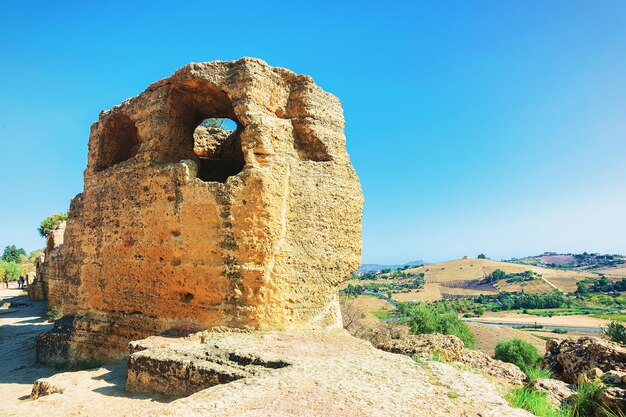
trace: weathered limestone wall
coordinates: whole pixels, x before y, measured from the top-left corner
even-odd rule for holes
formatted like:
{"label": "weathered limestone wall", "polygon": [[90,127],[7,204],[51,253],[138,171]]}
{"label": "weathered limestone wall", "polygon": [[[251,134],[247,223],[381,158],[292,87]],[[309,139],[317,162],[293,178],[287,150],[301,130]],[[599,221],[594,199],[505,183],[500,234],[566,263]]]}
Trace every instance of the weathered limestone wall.
{"label": "weathered limestone wall", "polygon": [[[150,85],[145,92],[101,114],[91,131],[84,189],[71,203],[64,244],[47,271],[49,305],[76,317],[69,352],[77,357],[113,358],[124,353],[128,341],[163,332],[185,332],[219,325],[265,329],[336,327],[342,322],[335,288],[360,264],[362,192],[345,147],[344,122],[340,101],[315,85],[312,79],[249,57],[236,61],[189,64],[168,78]],[[214,144],[194,143],[194,131],[203,119],[212,117],[229,117],[239,126],[216,152]]]}
{"label": "weathered limestone wall", "polygon": [[[28,287],[27,289],[30,299],[42,301],[47,299],[48,287],[47,275],[46,272],[49,265],[55,262],[54,260],[60,252],[60,248],[64,241],[64,237],[66,226],[66,222],[62,220],[46,238],[46,246],[42,254],[35,261],[36,272],[33,274],[29,273],[27,279]],[[56,273],[57,267],[52,267],[53,274]]]}

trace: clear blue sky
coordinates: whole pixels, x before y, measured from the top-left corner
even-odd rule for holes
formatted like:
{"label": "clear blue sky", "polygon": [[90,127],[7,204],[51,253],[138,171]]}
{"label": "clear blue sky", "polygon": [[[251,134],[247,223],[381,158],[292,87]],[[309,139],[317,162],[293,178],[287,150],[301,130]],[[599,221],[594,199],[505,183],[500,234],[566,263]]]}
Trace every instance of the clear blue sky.
{"label": "clear blue sky", "polygon": [[198,1],[40,2],[3,0],[0,4],[0,169],[3,187],[0,208],[0,247],[14,243],[31,251],[45,244],[36,234],[38,222],[52,212],[67,210],[70,198],[81,191],[89,128],[101,112],[144,90],[149,83],[167,76],[188,62],[235,59],[250,55],[313,77],[319,85],[341,98],[346,113],[348,148],[365,193],[363,261],[392,263],[418,259],[438,261],[484,252],[495,259],[552,251],[626,252],[626,1],[528,1],[334,2],[208,2]]}

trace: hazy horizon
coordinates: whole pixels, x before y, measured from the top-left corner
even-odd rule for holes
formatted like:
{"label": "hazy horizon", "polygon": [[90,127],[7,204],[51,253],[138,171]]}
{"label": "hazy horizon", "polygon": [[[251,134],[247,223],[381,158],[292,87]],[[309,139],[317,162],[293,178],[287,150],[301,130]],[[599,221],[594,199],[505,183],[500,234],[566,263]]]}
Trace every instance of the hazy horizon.
{"label": "hazy horizon", "polygon": [[416,259],[434,262],[484,254],[496,260],[553,252],[626,253],[626,164],[622,163],[626,150],[626,3],[610,0],[599,5],[581,1],[475,2],[430,2],[387,4],[319,2],[300,11],[290,7],[269,7],[253,2],[238,3],[236,11],[226,4],[210,5],[209,24],[190,23],[199,10],[155,1],[123,5],[79,3],[66,7],[10,2],[0,3],[0,56],[5,64],[0,67],[0,173],[6,184],[0,219],[0,247],[13,244],[31,251],[45,246],[36,229],[40,221],[51,213],[67,210],[71,198],[82,191],[82,174],[86,164],[89,129],[101,110],[113,107],[189,62],[236,59],[247,55],[312,76],[319,85],[342,100],[346,119],[347,147],[365,194],[363,226],[363,263],[399,264]]}

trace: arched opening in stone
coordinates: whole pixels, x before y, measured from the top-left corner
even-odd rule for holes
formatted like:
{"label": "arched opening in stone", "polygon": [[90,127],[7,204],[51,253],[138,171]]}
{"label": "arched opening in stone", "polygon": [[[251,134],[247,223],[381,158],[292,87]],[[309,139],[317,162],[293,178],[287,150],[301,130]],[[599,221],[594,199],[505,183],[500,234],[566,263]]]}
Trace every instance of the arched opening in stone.
{"label": "arched opening in stone", "polygon": [[227,118],[205,118],[195,129],[193,135],[194,142],[193,149],[194,153],[198,158],[198,178],[204,181],[212,181],[225,182],[228,177],[235,175],[242,171],[245,164],[241,144],[240,134],[242,130],[234,120]]}
{"label": "arched opening in stone", "polygon": [[156,160],[159,162],[172,163],[190,159],[195,161],[198,167],[197,177],[203,181],[224,182],[230,177],[242,171],[245,164],[240,137],[245,128],[237,119],[232,102],[226,93],[207,80],[193,80],[193,82],[178,86],[170,91],[168,99],[166,125],[161,133],[165,139],[157,150]]}
{"label": "arched opening in stone", "polygon": [[105,121],[104,119],[99,142],[98,159],[95,165],[95,171],[101,171],[111,167],[119,163],[133,158],[137,153],[139,148],[139,144],[137,128],[134,122],[125,114],[121,112],[111,114]]}

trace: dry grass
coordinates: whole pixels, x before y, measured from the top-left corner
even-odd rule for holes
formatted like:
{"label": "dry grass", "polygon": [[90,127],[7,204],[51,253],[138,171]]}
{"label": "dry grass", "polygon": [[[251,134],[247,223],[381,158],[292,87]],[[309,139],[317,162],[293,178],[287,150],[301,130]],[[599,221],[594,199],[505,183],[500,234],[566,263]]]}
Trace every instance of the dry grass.
{"label": "dry grass", "polygon": [[621,266],[613,268],[605,268],[596,270],[594,271],[603,274],[608,278],[613,280],[617,280],[622,278],[626,278],[626,266],[622,265]]}
{"label": "dry grass", "polygon": [[495,352],[495,347],[500,340],[510,340],[516,338],[521,339],[533,345],[543,354],[545,350],[546,341],[528,332],[506,327],[491,326],[478,323],[467,322],[467,324],[476,337],[476,342],[475,349],[483,352],[491,356],[493,356]]}
{"label": "dry grass", "polygon": [[424,288],[418,291],[414,290],[410,292],[406,293],[395,293],[391,296],[394,300],[403,302],[418,301],[433,301],[438,300],[442,298],[439,285],[435,284],[427,283]]}
{"label": "dry grass", "polygon": [[344,289],[348,287],[349,284],[356,285],[362,285],[375,283],[378,284],[389,284],[394,283],[399,281],[397,280],[391,279],[387,279],[379,278],[381,279],[371,280],[349,280],[342,283],[339,287],[340,289]]}

